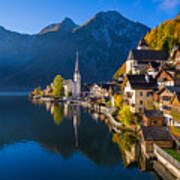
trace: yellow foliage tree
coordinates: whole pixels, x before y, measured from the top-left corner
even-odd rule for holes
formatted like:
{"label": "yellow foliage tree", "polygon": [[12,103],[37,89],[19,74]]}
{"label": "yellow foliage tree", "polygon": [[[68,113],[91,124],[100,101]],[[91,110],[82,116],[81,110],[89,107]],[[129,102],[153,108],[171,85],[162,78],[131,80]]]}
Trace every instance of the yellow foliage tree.
{"label": "yellow foliage tree", "polygon": [[53,87],[53,95],[56,97],[62,98],[64,96],[64,92],[63,79],[61,76],[62,75],[58,75],[54,78]]}
{"label": "yellow foliage tree", "polygon": [[114,101],[115,107],[121,107],[123,103],[123,96],[121,95],[115,94],[114,97]]}
{"label": "yellow foliage tree", "polygon": [[130,107],[126,105],[122,106],[122,107],[119,111],[120,118],[120,122],[126,126],[127,126],[131,125],[135,117],[135,115],[130,111]]}
{"label": "yellow foliage tree", "polygon": [[168,20],[164,22],[154,29],[151,30],[149,34],[148,32],[147,35],[146,34],[145,39],[147,43],[148,44],[150,49],[160,50],[163,49],[167,50],[170,54],[170,52],[175,44],[180,43],[180,13],[175,19],[169,20]]}

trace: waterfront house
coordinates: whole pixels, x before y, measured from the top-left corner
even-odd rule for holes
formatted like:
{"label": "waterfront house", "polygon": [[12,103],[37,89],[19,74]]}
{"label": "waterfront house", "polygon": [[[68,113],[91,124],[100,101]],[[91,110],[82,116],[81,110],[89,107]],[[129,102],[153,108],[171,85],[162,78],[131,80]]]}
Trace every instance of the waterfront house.
{"label": "waterfront house", "polygon": [[149,126],[156,127],[160,127],[164,125],[164,117],[162,112],[158,110],[146,110],[144,111],[143,120],[143,125],[146,127],[151,127]]}
{"label": "waterfront house", "polygon": [[46,86],[46,90],[45,88],[44,93],[46,95],[53,95],[53,83],[50,85]]}
{"label": "waterfront house", "polygon": [[132,72],[132,74],[137,74],[145,72],[146,69],[149,63],[160,63],[161,65],[165,63],[168,59],[168,55],[165,51],[161,50],[149,50],[147,45],[144,39],[142,40],[141,40],[137,47],[137,49],[130,50],[128,57],[126,61],[126,74],[130,72]]}
{"label": "waterfront house", "polygon": [[141,137],[141,148],[144,153],[153,153],[153,144],[155,144],[162,148],[173,148],[173,140],[169,131],[167,127],[146,127],[142,126],[141,129],[140,133]]}
{"label": "waterfront house", "polygon": [[139,112],[143,112],[145,107],[146,98],[152,93],[154,88],[156,88],[156,82],[151,76],[141,75],[127,75],[127,79],[125,83],[124,84],[124,102],[131,106],[130,107],[131,111],[135,113]]}
{"label": "waterfront house", "polygon": [[91,97],[106,98],[110,98],[115,92],[120,91],[120,88],[114,84],[112,83],[94,83],[90,88],[90,95]]}

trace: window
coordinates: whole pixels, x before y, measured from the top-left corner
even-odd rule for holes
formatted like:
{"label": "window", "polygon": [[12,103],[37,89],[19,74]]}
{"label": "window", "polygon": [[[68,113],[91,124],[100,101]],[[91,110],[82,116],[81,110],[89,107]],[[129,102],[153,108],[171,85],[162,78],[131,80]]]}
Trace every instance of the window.
{"label": "window", "polygon": [[144,104],[143,103],[142,99],[141,101],[140,99],[140,105]]}
{"label": "window", "polygon": [[152,92],[147,92],[146,95],[148,98],[151,94],[152,96]]}
{"label": "window", "polygon": [[140,96],[143,96],[143,92],[140,92]]}

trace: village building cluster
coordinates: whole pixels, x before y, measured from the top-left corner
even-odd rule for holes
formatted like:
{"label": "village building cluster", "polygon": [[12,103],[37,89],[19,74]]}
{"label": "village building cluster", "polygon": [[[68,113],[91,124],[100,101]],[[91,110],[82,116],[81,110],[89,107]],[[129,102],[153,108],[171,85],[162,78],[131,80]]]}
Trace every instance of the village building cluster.
{"label": "village building cluster", "polygon": [[[180,128],[180,70],[179,66],[180,62],[180,47],[174,47],[170,56],[163,50],[150,50],[145,40],[143,38],[139,43],[136,50],[130,50],[129,55],[125,63],[126,68],[126,72],[123,76],[123,103],[130,106],[131,111],[136,114],[140,113],[143,114],[143,122],[141,128],[141,146],[145,153],[151,153],[153,150],[153,144],[155,144],[162,148],[172,148],[174,144],[173,143],[173,138],[177,140],[178,145],[180,145],[179,138],[172,135],[169,129],[173,126],[173,127]],[[147,103],[151,103],[154,108],[152,109],[147,109]]]}
{"label": "village building cluster", "polygon": [[[149,49],[145,39],[141,39],[136,49],[132,49],[123,65],[124,72],[122,72],[116,79],[107,82],[89,83],[81,84],[81,77],[79,65],[79,55],[77,51],[76,57],[75,68],[73,79],[63,79],[64,95],[64,101],[72,103],[78,102],[87,107],[98,109],[105,109],[101,112],[109,113],[115,124],[121,123],[121,127],[123,123],[116,121],[120,115],[119,111],[124,107],[128,107],[130,114],[133,114],[134,119],[141,117],[140,128],[138,124],[132,123],[135,127],[135,131],[137,131],[140,136],[140,143],[142,152],[148,157],[154,156],[154,144],[161,148],[173,149],[175,144],[177,149],[180,149],[180,133],[178,136],[171,131],[172,127],[178,129],[178,132],[180,132],[180,46],[175,46],[170,54],[162,50],[153,50]],[[44,90],[43,98],[47,96],[49,102],[49,98],[54,98],[53,93],[53,82]],[[115,98],[120,97],[119,104],[118,107]],[[113,117],[113,113],[117,115]]]}

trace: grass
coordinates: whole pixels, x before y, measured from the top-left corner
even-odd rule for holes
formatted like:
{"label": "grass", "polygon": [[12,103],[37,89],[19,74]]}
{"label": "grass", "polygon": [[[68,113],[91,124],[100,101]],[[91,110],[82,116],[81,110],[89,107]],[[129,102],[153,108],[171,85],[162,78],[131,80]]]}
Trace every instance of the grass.
{"label": "grass", "polygon": [[180,113],[179,113],[175,111],[171,111],[171,114],[174,119],[178,121],[180,121]]}
{"label": "grass", "polygon": [[179,155],[175,149],[164,149],[164,151],[168,153],[170,155],[175,159],[180,162],[180,153]]}

